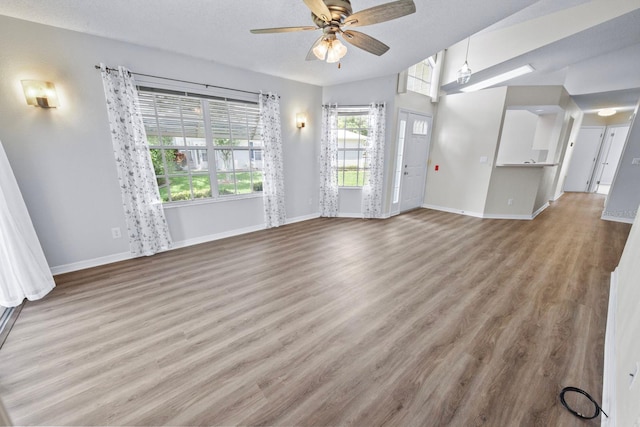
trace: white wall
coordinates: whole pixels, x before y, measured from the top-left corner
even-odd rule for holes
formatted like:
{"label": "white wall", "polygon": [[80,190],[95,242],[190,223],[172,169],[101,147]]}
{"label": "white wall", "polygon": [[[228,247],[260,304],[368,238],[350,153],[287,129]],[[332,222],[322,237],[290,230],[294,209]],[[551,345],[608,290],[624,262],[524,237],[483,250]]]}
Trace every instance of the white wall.
{"label": "white wall", "polygon": [[608,196],[603,214],[603,218],[616,219],[627,222],[632,222],[636,216],[638,206],[640,203],[640,165],[632,165],[633,158],[640,158],[640,126],[636,116],[632,123],[627,137],[627,141],[612,185]]}
{"label": "white wall", "polygon": [[[425,197],[425,205],[473,214],[483,214],[502,124],[507,88],[502,87],[474,92],[441,96],[431,144],[430,166],[428,170]],[[486,163],[480,163],[481,156],[488,158]],[[439,165],[439,171],[434,170],[435,165]]]}
{"label": "white wall", "polygon": [[[636,363],[640,362],[640,312],[637,304],[640,299],[640,286],[638,286],[638,277],[640,277],[640,226],[636,216],[636,221],[632,227],[616,272],[617,282],[617,305],[615,317],[615,373],[616,395],[616,426],[628,426],[637,425],[640,421],[640,408],[638,404],[640,400],[640,378],[636,378],[634,384],[630,387],[630,378],[629,374],[635,372]],[[608,329],[613,325],[607,325]]]}
{"label": "white wall", "polygon": [[[92,259],[105,262],[128,255],[128,242],[124,239],[112,239],[110,231],[113,226],[126,230],[114,163],[101,78],[94,65],[103,62],[110,66],[124,65],[136,72],[253,91],[273,91],[281,95],[282,131],[284,147],[286,207],[288,218],[306,217],[318,212],[318,188],[317,149],[322,91],[319,87],[268,76],[189,57],[0,16],[0,135],[49,263],[59,271],[90,265]],[[184,243],[206,240],[221,234],[264,227],[261,198],[245,200],[208,203],[167,209],[167,218],[175,241]],[[20,83],[21,78],[54,81],[61,103],[60,108],[47,110],[26,105]],[[310,117],[308,128],[299,131],[294,124],[295,112],[306,111]]]}
{"label": "white wall", "polygon": [[536,130],[538,122],[538,116],[526,110],[506,110],[499,146],[497,161],[498,164],[505,163],[522,163],[525,161],[538,161],[538,150],[533,150],[533,147],[536,135]]}

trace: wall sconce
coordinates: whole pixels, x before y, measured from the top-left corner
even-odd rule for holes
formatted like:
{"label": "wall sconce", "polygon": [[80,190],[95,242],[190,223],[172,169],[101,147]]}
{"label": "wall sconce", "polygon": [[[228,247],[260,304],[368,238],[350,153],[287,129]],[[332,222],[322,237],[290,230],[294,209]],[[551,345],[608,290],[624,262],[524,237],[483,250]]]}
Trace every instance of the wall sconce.
{"label": "wall sconce", "polygon": [[297,128],[304,128],[306,125],[307,117],[305,113],[297,113],[296,116],[296,124]]}
{"label": "wall sconce", "polygon": [[31,80],[21,80],[26,100],[28,105],[38,106],[44,108],[54,108],[59,106],[58,99],[54,84],[50,82]]}

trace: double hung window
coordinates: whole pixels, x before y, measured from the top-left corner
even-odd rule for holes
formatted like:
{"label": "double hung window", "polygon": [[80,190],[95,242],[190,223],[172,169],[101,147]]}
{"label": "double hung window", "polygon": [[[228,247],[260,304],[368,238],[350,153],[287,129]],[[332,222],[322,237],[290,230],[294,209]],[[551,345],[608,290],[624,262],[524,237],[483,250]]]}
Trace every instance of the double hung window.
{"label": "double hung window", "polygon": [[357,109],[339,108],[338,111],[337,128],[338,152],[338,185],[341,187],[362,187],[366,181],[369,171],[369,165],[366,153],[369,124],[368,111],[364,108]]}
{"label": "double hung window", "polygon": [[179,93],[147,88],[139,88],[139,100],[155,173],[163,202],[172,202],[258,193],[262,192],[262,144],[259,127],[259,107],[257,103]]}

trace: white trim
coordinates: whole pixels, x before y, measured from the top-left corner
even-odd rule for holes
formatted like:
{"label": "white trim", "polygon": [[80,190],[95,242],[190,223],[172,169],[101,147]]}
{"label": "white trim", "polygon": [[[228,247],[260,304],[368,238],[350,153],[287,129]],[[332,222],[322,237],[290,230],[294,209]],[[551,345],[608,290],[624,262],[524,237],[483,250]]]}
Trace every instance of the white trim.
{"label": "white trim", "polygon": [[264,223],[259,225],[231,230],[219,233],[207,235],[181,241],[174,242],[171,249],[176,249],[190,246],[213,241],[236,236],[253,232],[262,230],[266,229]]}
{"label": "white trim", "polygon": [[531,219],[533,219],[535,218],[547,208],[551,205],[549,204],[551,203],[547,202],[546,203],[533,213]]}
{"label": "white trim", "polygon": [[96,258],[84,260],[72,263],[55,266],[50,268],[52,274],[54,275],[66,273],[85,269],[94,267],[126,260],[136,257],[129,252],[123,252],[121,253],[114,254]]}
{"label": "white trim", "polygon": [[602,220],[625,223],[629,224],[633,224],[634,222],[634,218],[616,217],[617,216],[605,215],[603,214],[601,217]]}
{"label": "white trim", "polygon": [[479,218],[483,218],[483,213],[471,212],[457,209],[439,206],[428,204],[423,204],[422,207],[427,209],[431,209],[451,213],[460,214],[474,217]]}
{"label": "white trim", "polygon": [[533,215],[519,214],[514,215],[510,214],[483,214],[481,218],[486,219],[494,219],[517,220],[531,220],[534,218]]}
{"label": "white trim", "polygon": [[548,207],[551,205],[547,202],[540,208],[537,211],[530,215],[522,214],[515,215],[507,214],[488,214],[482,213],[472,212],[451,208],[427,204],[423,204],[421,208],[431,209],[445,212],[465,215],[483,219],[497,219],[520,220],[532,220]]}
{"label": "white trim", "polygon": [[615,352],[616,319],[618,274],[617,267],[611,275],[605,338],[603,380],[602,401],[601,405],[609,417],[601,417],[601,427],[616,427],[616,375]]}
{"label": "white trim", "polygon": [[558,200],[565,194],[564,191],[561,191],[560,193],[555,196],[556,197],[550,200],[551,201],[556,201]]}
{"label": "white trim", "polygon": [[315,219],[320,217],[320,213],[318,211],[317,213],[291,218],[287,218],[285,224],[290,224]]}
{"label": "white trim", "polygon": [[340,218],[354,218],[363,219],[363,214],[361,213],[338,213],[337,217]]}
{"label": "white trim", "polygon": [[[124,252],[105,256],[52,267],[50,268],[53,275],[61,274],[104,265],[135,258],[135,256],[128,252]],[[175,249],[182,248],[194,245],[258,231],[266,229],[263,223],[255,226],[247,227],[214,234],[207,235],[185,240],[174,242],[170,250]],[[286,219],[286,224],[291,224],[321,217],[319,213],[315,213],[307,215]],[[359,214],[358,218],[362,218],[361,214]]]}

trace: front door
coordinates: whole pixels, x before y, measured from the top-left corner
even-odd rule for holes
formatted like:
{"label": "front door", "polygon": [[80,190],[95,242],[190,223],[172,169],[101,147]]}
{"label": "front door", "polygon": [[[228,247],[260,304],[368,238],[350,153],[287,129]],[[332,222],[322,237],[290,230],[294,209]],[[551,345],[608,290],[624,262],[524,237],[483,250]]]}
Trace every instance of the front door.
{"label": "front door", "polygon": [[404,140],[402,154],[402,158],[398,158],[397,164],[400,168],[399,172],[395,175],[400,177],[399,196],[400,205],[399,210],[402,212],[417,208],[422,206],[424,202],[424,195],[427,167],[427,161],[429,150],[432,120],[430,116],[400,111],[400,122],[405,121],[404,134],[399,136]]}

